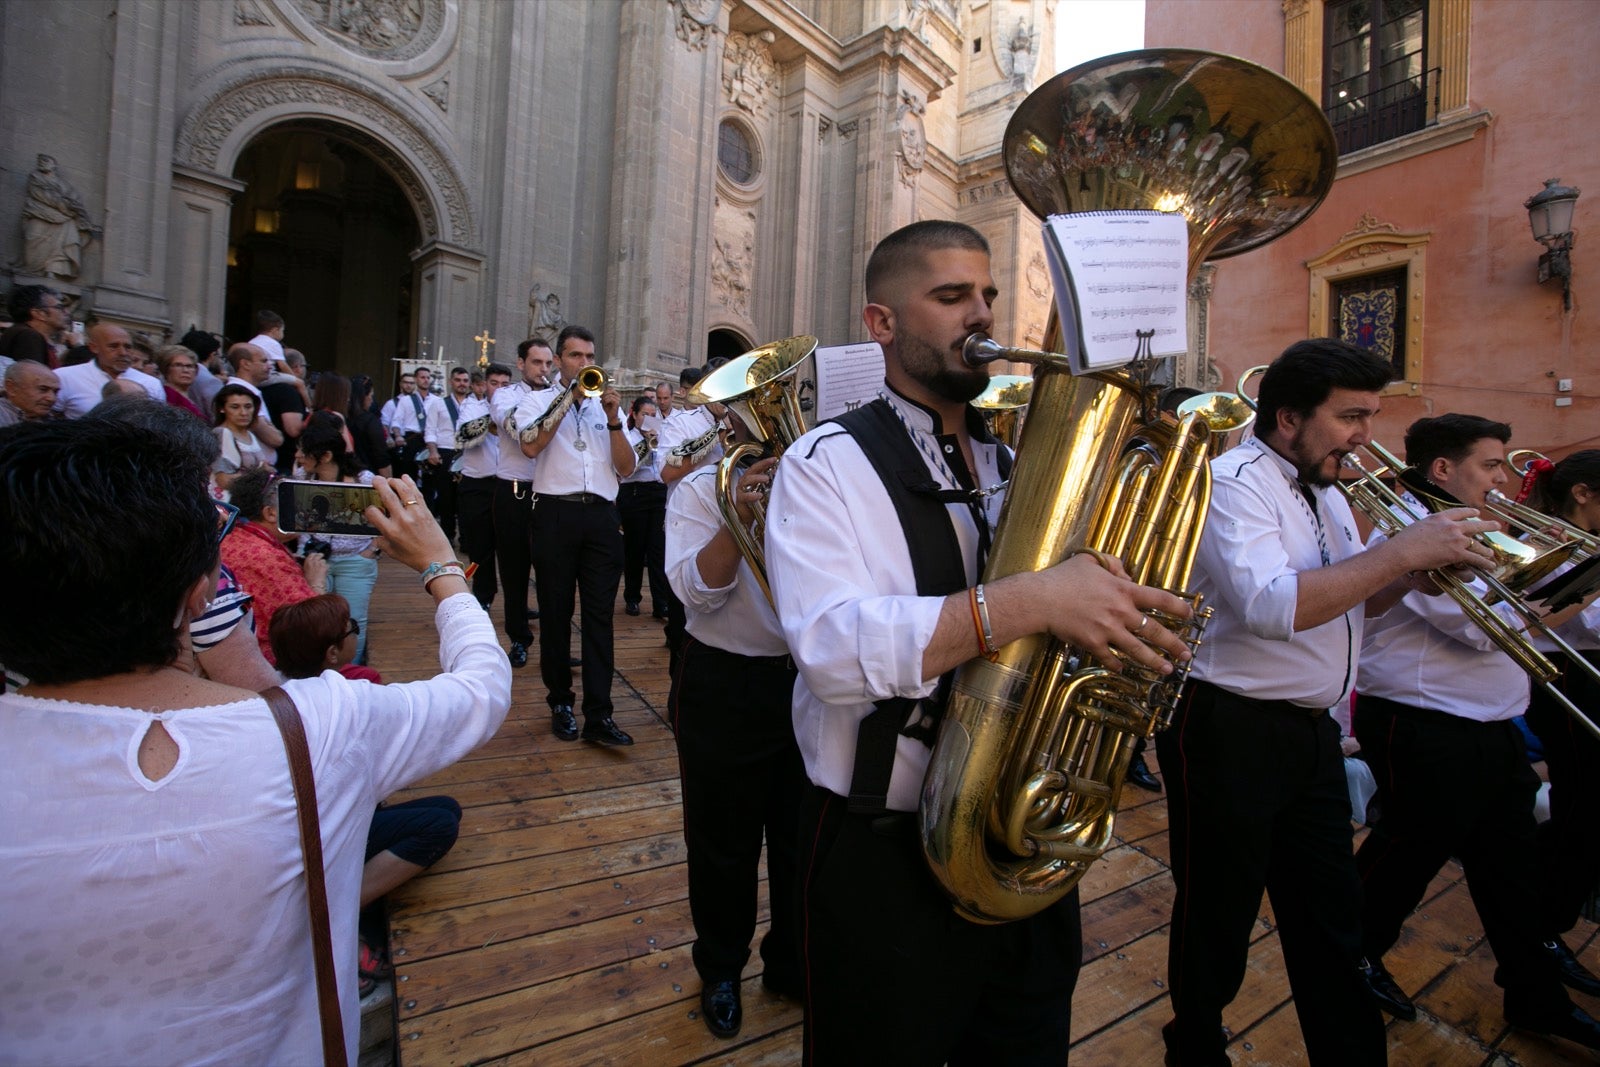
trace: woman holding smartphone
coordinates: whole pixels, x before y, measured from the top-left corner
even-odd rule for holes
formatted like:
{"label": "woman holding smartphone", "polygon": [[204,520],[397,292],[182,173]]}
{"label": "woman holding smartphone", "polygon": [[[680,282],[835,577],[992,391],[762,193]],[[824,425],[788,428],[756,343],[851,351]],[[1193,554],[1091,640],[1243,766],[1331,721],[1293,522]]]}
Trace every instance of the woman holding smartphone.
{"label": "woman holding smartphone", "polygon": [[[365,664],[367,659],[368,611],[372,591],[377,575],[377,549],[370,536],[334,534],[319,538],[331,546],[328,568],[329,592],[343,596],[349,604],[351,616],[360,626],[356,663]],[[370,485],[374,482],[372,472],[364,469],[346,445],[342,423],[332,414],[318,411],[309,418],[299,439],[296,460],[297,466],[306,480]],[[302,550],[310,536],[302,536]]]}

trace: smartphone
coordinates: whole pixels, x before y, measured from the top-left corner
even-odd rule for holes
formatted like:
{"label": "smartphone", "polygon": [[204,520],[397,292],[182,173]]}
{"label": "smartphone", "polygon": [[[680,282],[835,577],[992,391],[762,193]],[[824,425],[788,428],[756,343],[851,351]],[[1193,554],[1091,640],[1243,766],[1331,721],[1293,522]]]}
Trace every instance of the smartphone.
{"label": "smartphone", "polygon": [[379,532],[366,519],[364,511],[367,506],[381,506],[375,489],[360,484],[285,480],[278,483],[278,527],[284,533],[375,535]]}

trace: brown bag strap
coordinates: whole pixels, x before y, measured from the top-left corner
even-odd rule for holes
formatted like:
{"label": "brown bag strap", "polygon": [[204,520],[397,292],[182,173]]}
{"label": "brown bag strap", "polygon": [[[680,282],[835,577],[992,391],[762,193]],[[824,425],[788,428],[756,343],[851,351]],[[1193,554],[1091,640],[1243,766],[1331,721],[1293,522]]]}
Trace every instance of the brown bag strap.
{"label": "brown bag strap", "polygon": [[296,799],[300,839],[307,881],[308,905],[321,1025],[324,1063],[330,1067],[346,1067],[347,1055],[334,962],[316,794],[308,746],[301,717],[291,698],[281,687],[275,686],[260,693],[271,709],[283,737]]}

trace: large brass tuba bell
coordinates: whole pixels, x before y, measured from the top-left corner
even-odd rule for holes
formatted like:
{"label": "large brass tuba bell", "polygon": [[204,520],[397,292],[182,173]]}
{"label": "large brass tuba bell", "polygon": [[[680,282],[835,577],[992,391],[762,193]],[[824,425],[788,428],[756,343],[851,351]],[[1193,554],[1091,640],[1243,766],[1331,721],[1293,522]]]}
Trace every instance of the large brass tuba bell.
{"label": "large brass tuba bell", "polygon": [[765,506],[755,506],[756,518],[748,530],[739,518],[734,501],[739,465],[747,459],[768,455],[777,456],[809,429],[809,418],[799,393],[802,383],[802,368],[807,366],[818,344],[815,336],[801,335],[766,344],[729,361],[700,380],[686,398],[696,404],[722,403],[743,423],[752,440],[728,448],[717,466],[717,492],[720,512],[767,600],[772,603],[764,556]]}
{"label": "large brass tuba bell", "polygon": [[[1035,215],[1131,208],[1181,212],[1188,221],[1191,275],[1202,261],[1256,248],[1300,223],[1321,201],[1331,185],[1338,156],[1330,127],[1317,106],[1293,85],[1264,68],[1227,56],[1181,49],[1154,49],[1111,56],[1064,72],[1029,95],[1010,121],[1002,146],[1010,182]],[[978,922],[1023,919],[1065,896],[1110,843],[1116,807],[1135,741],[1164,727],[1177,694],[1177,680],[1126,664],[1119,675],[1098,667],[1081,651],[1036,634],[959,668],[924,784],[920,815],[924,855],[960,913]],[[1080,548],[1117,554],[1133,578],[1183,593],[1209,501],[1208,439],[1236,427],[1243,413],[1222,403],[1175,418],[1159,414],[1147,364],[1074,378],[1063,356],[1004,348],[982,337],[968,340],[973,362],[1001,359],[1036,364],[1031,403],[984,579],[1049,567]],[[1203,622],[1157,617],[1192,645]]]}

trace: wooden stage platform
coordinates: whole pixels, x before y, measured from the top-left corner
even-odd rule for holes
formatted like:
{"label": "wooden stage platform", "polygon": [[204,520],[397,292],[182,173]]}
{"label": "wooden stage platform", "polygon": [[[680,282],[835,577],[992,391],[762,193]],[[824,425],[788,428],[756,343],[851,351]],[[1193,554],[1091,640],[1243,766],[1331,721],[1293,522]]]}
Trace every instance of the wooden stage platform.
{"label": "wooden stage platform", "polygon": [[[399,1056],[405,1067],[447,1064],[798,1064],[802,1010],[762,989],[757,955],[745,973],[743,1032],[732,1041],[713,1038],[698,1017],[699,982],[693,970],[675,750],[666,721],[667,659],[660,622],[624,616],[619,600],[616,619],[616,720],[637,739],[633,748],[611,749],[553,738],[535,654],[514,677],[514,708],[498,735],[470,757],[401,796],[449,793],[465,810],[460,842],[435,868],[393,894],[391,953],[395,967]],[[1074,1067],[1160,1064],[1162,1024],[1170,1017],[1163,985],[1171,900],[1165,801],[1130,787],[1117,826],[1119,843],[1083,882],[1084,965],[1074,1005]],[[1578,1047],[1506,1030],[1491,958],[1459,868],[1442,871],[1388,962],[1401,985],[1414,993],[1422,1013],[1416,1022],[1389,1024],[1391,1065],[1548,1067],[1583,1060]],[[1264,901],[1244,988],[1226,1016],[1235,1065],[1295,1065],[1305,1061],[1271,913]],[[409,571],[385,559],[370,613],[373,664],[392,682],[437,672],[437,645],[428,604]],[[1586,921],[1567,940],[1592,970],[1600,971],[1600,938]],[[1578,996],[1588,1010],[1600,1013],[1600,1003]]]}

